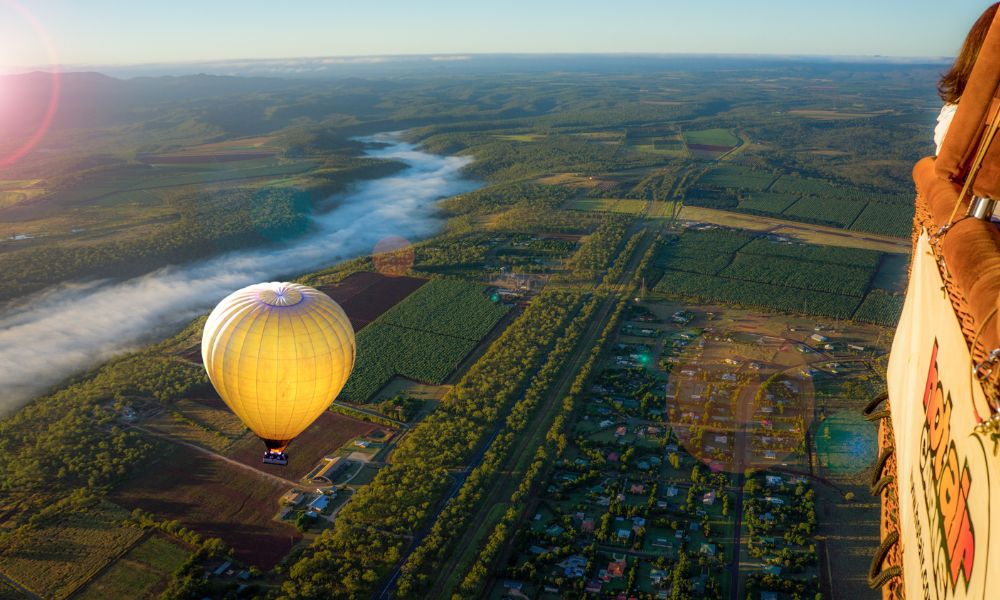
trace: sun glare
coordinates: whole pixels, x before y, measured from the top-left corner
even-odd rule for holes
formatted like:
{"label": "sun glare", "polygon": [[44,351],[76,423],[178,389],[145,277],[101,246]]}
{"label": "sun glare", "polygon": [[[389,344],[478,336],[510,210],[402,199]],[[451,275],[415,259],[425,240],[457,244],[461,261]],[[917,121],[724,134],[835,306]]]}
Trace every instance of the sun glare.
{"label": "sun glare", "polygon": [[[60,89],[61,85],[58,64],[58,57],[51,39],[41,22],[24,6],[13,0],[0,0],[0,7],[6,7],[16,21],[20,21],[22,30],[31,30],[37,43],[43,47],[48,61],[49,82],[47,102],[43,115],[21,144],[16,146],[8,153],[0,154],[0,168],[13,164],[33,149],[45,135],[55,116],[58,106]],[[17,90],[10,87],[16,79],[6,78],[0,81],[0,123],[18,124],[19,115],[11,113],[20,110],[15,101]],[[0,50],[0,68],[12,66],[11,60],[17,60],[16,48],[6,47]],[[29,28],[22,28],[25,23]]]}

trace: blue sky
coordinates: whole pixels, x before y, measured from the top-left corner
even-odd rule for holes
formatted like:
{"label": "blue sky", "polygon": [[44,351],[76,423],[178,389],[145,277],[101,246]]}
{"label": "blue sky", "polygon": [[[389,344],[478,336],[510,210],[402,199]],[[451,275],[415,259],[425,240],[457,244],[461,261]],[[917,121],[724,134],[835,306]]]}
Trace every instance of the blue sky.
{"label": "blue sky", "polygon": [[[842,55],[876,55],[914,57],[954,56],[967,29],[989,2],[961,0],[845,0],[821,3],[813,0],[575,0],[491,1],[469,0],[329,0],[323,1],[189,0],[0,0],[0,69],[49,64],[44,36],[48,37],[62,65],[109,65],[237,59],[400,54],[608,52]],[[46,34],[39,36],[23,13],[31,14]]]}

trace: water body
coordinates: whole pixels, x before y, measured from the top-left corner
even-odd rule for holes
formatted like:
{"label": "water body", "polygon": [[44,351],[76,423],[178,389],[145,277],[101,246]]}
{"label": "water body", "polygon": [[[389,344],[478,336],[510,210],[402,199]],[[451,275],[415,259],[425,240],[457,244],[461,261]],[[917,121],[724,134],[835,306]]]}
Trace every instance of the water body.
{"label": "water body", "polygon": [[314,217],[311,232],[282,246],[235,251],[195,263],[166,267],[134,279],[60,285],[20,303],[0,317],[0,414],[10,412],[69,376],[98,365],[112,357],[168,335],[193,318],[210,310],[215,304],[231,292],[246,285],[315,270],[349,258],[370,253],[377,242],[391,235],[414,240],[430,236],[442,226],[433,206],[438,199],[477,188],[477,183],[464,178],[461,169],[472,160],[468,157],[443,157],[422,152],[392,134],[379,134],[365,140],[386,145],[368,150],[367,156],[397,160],[408,167],[388,177],[362,182],[338,198],[337,208]]}

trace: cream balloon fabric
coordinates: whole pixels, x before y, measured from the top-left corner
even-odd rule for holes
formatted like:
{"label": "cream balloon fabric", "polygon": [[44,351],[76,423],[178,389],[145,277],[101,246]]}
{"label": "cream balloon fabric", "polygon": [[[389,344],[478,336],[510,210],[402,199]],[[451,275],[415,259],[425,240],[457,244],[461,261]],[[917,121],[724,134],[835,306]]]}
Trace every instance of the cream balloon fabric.
{"label": "cream balloon fabric", "polygon": [[341,307],[323,292],[301,284],[272,282],[252,285],[232,293],[218,304],[207,319],[202,338],[202,357],[208,376],[221,397],[233,412],[272,449],[280,451],[326,410],[339,393],[353,368],[355,357],[355,335],[349,320]]}

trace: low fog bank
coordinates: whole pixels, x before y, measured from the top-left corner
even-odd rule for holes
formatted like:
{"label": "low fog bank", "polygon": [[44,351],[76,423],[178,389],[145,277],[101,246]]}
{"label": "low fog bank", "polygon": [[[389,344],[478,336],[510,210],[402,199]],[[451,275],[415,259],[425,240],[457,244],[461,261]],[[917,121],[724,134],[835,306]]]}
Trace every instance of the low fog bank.
{"label": "low fog bank", "polygon": [[197,263],[163,268],[146,275],[123,281],[63,285],[26,300],[0,316],[0,415],[9,413],[66,378],[158,337],[163,338],[196,316],[209,310],[231,291],[253,283],[285,278],[333,264],[341,260],[370,253],[377,242],[391,235],[413,240],[429,236],[441,225],[434,212],[435,200],[474,189],[477,184],[462,177],[461,169],[472,159],[465,157],[442,157],[423,152],[389,134],[380,134],[366,140],[389,145],[368,151],[369,156],[392,159],[405,163],[408,168],[393,175],[361,183],[341,197],[338,207],[314,218],[312,232],[284,246],[233,252]]}

